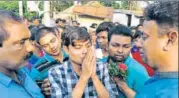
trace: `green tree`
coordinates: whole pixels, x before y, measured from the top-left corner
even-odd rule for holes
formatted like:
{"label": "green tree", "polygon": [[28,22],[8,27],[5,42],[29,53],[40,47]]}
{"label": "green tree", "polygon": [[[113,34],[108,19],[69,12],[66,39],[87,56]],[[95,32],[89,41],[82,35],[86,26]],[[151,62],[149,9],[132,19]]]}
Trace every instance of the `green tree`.
{"label": "green tree", "polygon": [[[27,0],[23,0],[23,11],[24,17],[25,17],[29,20],[33,19],[32,18],[32,17],[37,16],[39,16],[39,13],[35,11],[31,12],[28,12],[27,7]],[[41,0],[39,6],[40,10],[43,10],[43,1]]]}
{"label": "green tree", "polygon": [[73,1],[72,0],[69,0],[65,1],[52,1],[53,3],[52,7],[53,6],[54,6],[57,12],[58,11],[60,12],[72,6],[73,5]]}
{"label": "green tree", "polygon": [[18,15],[19,13],[18,1],[0,1],[0,9],[3,9],[11,11]]}

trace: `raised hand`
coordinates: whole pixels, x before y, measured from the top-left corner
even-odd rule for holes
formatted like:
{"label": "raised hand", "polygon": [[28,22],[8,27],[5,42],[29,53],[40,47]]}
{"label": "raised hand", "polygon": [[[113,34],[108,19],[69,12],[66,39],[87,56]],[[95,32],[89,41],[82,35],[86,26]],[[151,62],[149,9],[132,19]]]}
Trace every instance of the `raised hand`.
{"label": "raised hand", "polygon": [[88,52],[84,60],[83,59],[82,68],[82,74],[81,75],[86,77],[88,80],[90,78],[93,72],[95,61],[96,57],[94,55],[94,50],[91,48],[89,48]]}

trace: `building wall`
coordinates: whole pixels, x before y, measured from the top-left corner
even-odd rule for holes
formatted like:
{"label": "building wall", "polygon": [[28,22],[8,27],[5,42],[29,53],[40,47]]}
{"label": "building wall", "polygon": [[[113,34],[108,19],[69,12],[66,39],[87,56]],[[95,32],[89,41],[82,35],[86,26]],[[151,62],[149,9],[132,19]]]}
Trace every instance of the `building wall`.
{"label": "building wall", "polygon": [[114,13],[113,16],[113,22],[119,22],[119,23],[127,26],[127,24],[128,18],[126,14],[118,13]]}
{"label": "building wall", "polygon": [[[126,14],[120,13],[114,13],[113,16],[113,22],[119,22],[119,23],[127,26],[128,24],[128,16]],[[135,17],[135,15],[132,15],[131,19],[132,17],[131,21],[131,25],[129,26],[137,26],[140,22],[140,18]]]}

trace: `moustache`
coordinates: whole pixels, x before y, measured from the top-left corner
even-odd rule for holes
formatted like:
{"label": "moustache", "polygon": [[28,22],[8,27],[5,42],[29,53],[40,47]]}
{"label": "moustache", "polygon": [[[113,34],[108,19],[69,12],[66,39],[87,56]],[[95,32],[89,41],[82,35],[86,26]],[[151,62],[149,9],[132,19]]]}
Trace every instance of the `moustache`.
{"label": "moustache", "polygon": [[27,60],[32,57],[33,53],[34,52],[29,52],[24,58],[24,60]]}

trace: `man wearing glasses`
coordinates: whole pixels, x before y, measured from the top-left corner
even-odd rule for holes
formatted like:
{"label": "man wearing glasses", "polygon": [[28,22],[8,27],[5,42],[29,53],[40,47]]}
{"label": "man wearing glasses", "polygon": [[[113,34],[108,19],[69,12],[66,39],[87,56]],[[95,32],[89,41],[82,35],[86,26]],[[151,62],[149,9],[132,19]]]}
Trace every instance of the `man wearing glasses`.
{"label": "man wearing glasses", "polygon": [[29,53],[33,50],[33,48],[30,42],[29,43],[30,32],[28,28],[24,23],[24,22],[21,18],[17,16],[13,13],[4,10],[0,10],[0,86],[1,98],[17,98],[15,97],[22,98],[44,98],[40,91],[40,90],[36,84],[34,82],[27,74],[24,70],[21,70],[26,61],[29,57]]}

